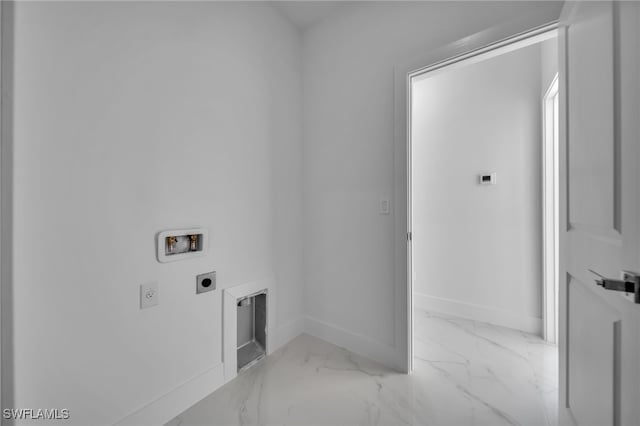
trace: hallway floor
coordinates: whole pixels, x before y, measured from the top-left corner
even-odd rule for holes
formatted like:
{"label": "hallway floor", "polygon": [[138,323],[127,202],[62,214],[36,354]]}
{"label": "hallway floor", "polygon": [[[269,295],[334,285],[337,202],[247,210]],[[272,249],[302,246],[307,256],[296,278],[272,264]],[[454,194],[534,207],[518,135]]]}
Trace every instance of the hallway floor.
{"label": "hallway floor", "polygon": [[414,373],[410,375],[400,374],[371,361],[309,335],[301,335],[254,367],[245,372],[171,421],[170,426],[211,425],[489,425],[555,425],[557,420],[557,348],[544,342],[538,337],[514,330],[422,311],[415,309],[415,350]]}

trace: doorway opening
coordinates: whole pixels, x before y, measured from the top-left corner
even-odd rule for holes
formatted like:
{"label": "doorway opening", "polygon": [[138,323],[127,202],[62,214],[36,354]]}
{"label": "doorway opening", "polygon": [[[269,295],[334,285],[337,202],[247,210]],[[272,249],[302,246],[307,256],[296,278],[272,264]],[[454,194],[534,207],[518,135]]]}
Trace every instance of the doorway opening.
{"label": "doorway opening", "polygon": [[[436,381],[441,376],[481,398],[499,391],[491,383],[509,382],[512,393],[505,393],[497,409],[516,410],[517,400],[509,401],[515,393],[521,397],[530,391],[531,382],[543,380],[546,391],[529,397],[537,409],[522,414],[523,423],[538,424],[557,417],[557,356],[558,196],[558,89],[557,36],[555,28],[511,40],[500,45],[409,73],[407,170],[408,196],[408,261],[410,341],[410,370]],[[522,369],[523,360],[532,367]]]}

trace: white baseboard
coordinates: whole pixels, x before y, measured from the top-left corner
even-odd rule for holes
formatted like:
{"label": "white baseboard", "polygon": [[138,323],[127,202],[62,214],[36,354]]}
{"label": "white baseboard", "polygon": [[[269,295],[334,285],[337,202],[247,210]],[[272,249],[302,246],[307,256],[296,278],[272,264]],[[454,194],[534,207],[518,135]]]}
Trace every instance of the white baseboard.
{"label": "white baseboard", "polygon": [[295,338],[299,335],[305,332],[305,321],[303,316],[299,318],[291,321],[277,328],[277,332],[274,344],[273,349],[276,350],[285,345]]}
{"label": "white baseboard", "polygon": [[[164,424],[216,390],[225,383],[224,364],[220,364],[186,382],[170,392],[151,402],[116,423],[117,426],[154,426]],[[291,321],[277,328],[273,350],[280,348],[302,333],[307,333],[360,355],[371,359],[393,368],[397,368],[398,355],[392,346],[382,344],[334,325],[309,317],[302,317]]]}
{"label": "white baseboard", "polygon": [[[117,426],[155,426],[164,424],[216,390],[224,384],[224,366],[222,363],[192,379],[154,401],[148,404],[116,423]],[[283,346],[296,337],[304,332],[305,318],[299,318],[277,328],[274,350]]]}
{"label": "white baseboard", "polygon": [[[400,357],[399,352],[392,346],[375,341],[367,337],[312,317],[307,316],[289,322],[277,328],[273,350],[280,348],[302,333],[306,333],[393,368],[398,369]],[[172,391],[153,401],[116,423],[119,426],[145,426],[164,424],[223,385],[225,381],[224,374],[224,364],[221,363],[200,375],[189,380]],[[489,307],[415,293],[413,297],[414,306],[421,309],[517,329],[540,335],[542,328],[542,320],[538,318],[523,316]]]}
{"label": "white baseboard", "polygon": [[394,369],[399,369],[399,356],[394,347],[377,342],[367,337],[351,332],[336,325],[324,322],[315,318],[307,316],[305,319],[305,332],[311,335],[346,349],[357,354],[368,358]]}
{"label": "white baseboard", "polygon": [[216,366],[195,377],[166,394],[139,409],[133,413],[116,423],[117,426],[155,426],[165,424],[191,406],[207,396],[224,384],[224,375],[223,364],[221,363]]}
{"label": "white baseboard", "polygon": [[542,319],[518,314],[497,309],[492,307],[468,303],[414,292],[413,297],[413,303],[416,308],[477,321],[519,330],[534,334],[541,335],[542,329]]}

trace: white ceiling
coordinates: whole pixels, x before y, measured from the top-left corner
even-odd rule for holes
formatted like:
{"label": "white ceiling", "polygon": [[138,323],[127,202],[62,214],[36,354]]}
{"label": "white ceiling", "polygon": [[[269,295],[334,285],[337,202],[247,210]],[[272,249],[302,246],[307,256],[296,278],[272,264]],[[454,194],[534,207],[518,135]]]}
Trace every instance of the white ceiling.
{"label": "white ceiling", "polygon": [[319,1],[307,0],[305,1],[277,1],[269,2],[276,8],[288,19],[295,25],[302,30],[304,30],[326,18],[347,7],[352,2],[348,1]]}

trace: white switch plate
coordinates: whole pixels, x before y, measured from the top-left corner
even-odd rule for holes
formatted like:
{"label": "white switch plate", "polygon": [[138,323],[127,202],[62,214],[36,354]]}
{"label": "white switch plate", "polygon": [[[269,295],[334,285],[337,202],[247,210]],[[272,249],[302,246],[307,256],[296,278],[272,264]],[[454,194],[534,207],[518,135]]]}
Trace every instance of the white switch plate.
{"label": "white switch plate", "polygon": [[387,198],[382,198],[380,199],[379,208],[379,213],[382,214],[386,215],[390,214],[390,200]]}
{"label": "white switch plate", "polygon": [[140,309],[144,309],[158,305],[159,291],[157,282],[151,282],[153,283],[144,284],[140,285]]}

